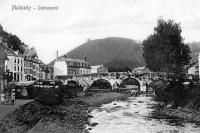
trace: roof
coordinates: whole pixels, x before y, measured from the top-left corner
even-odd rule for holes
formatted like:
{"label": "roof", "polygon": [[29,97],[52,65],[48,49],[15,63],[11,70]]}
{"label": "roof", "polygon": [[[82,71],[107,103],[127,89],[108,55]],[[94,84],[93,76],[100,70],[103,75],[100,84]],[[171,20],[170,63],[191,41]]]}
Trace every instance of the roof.
{"label": "roof", "polygon": [[134,70],[139,70],[140,71],[146,68],[147,67],[136,67],[138,68],[134,68]]}
{"label": "roof", "polygon": [[103,66],[104,65],[94,65],[96,66],[91,66],[91,68],[96,69]]}
{"label": "roof", "polygon": [[[54,64],[55,66],[55,62],[65,62],[65,63],[68,67],[79,68],[91,68],[88,62],[87,62],[83,60],[78,59],[66,58],[63,58],[55,60]],[[84,63],[84,65],[82,65],[78,64],[80,65],[74,64],[74,62],[77,63],[77,62],[80,63]]]}
{"label": "roof", "polygon": [[25,55],[29,56],[34,57],[36,56],[37,58],[37,53],[34,47],[30,49],[31,48],[26,47],[25,50]]}
{"label": "roof", "polygon": [[89,63],[84,60],[71,58],[61,58],[56,60],[57,61],[71,61],[83,63]]}

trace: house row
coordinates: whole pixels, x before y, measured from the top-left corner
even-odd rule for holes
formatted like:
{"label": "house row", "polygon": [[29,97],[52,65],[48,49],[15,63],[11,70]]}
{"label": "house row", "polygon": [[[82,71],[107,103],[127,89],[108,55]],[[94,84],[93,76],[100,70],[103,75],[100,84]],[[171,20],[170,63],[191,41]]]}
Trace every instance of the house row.
{"label": "house row", "polygon": [[11,78],[11,81],[14,82],[22,82],[31,81],[39,79],[43,79],[45,78],[45,74],[44,70],[45,66],[43,62],[41,60],[40,61],[36,55],[36,50],[33,48],[29,49],[28,47],[25,48],[25,52],[24,54],[20,54],[18,51],[14,51],[6,46],[6,43],[1,43],[0,41],[1,59],[0,58],[1,72],[1,80],[3,80],[4,73],[5,74],[9,74],[9,78]]}

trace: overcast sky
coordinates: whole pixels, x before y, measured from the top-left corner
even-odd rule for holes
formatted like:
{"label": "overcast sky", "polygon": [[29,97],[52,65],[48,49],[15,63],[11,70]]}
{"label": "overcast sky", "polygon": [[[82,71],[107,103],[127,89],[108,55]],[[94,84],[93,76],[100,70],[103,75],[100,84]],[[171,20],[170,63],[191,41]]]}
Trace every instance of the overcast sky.
{"label": "overcast sky", "polygon": [[[56,50],[58,50],[60,56],[83,43],[85,43],[88,38],[93,39],[109,37],[112,36],[130,38],[136,40],[141,41],[149,35],[153,33],[153,29],[157,24],[157,20],[161,15],[165,19],[172,19],[180,23],[183,31],[181,35],[185,38],[185,42],[200,41],[200,0],[0,0],[0,23],[6,31],[17,35],[23,42],[31,47],[34,46],[36,49],[40,58],[46,63],[47,63],[56,58]],[[33,7],[42,6],[58,6],[59,9],[55,11],[39,11],[35,10],[27,11],[12,11],[12,5],[16,5],[29,5]]]}

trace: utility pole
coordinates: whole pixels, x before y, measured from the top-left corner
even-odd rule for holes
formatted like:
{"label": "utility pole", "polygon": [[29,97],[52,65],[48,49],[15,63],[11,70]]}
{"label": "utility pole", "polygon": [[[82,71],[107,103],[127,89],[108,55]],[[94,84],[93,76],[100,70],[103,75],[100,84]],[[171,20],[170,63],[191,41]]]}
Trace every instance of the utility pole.
{"label": "utility pole", "polygon": [[199,84],[200,80],[200,53],[199,51],[198,60],[198,81],[197,79],[198,83],[198,90],[200,86],[200,84],[199,86],[200,82]]}

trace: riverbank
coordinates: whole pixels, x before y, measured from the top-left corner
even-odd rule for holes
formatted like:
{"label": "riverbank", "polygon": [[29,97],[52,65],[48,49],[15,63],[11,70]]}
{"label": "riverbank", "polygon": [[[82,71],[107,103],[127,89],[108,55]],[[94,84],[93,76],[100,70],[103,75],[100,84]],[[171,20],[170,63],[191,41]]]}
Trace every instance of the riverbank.
{"label": "riverbank", "polygon": [[[130,95],[119,93],[114,92],[110,92],[108,93],[95,93],[88,96],[84,96],[75,98],[70,100],[70,102],[66,104],[68,105],[58,107],[58,108],[54,110],[59,110],[59,112],[55,112],[48,115],[38,123],[35,127],[31,129],[28,133],[37,133],[35,132],[50,133],[88,133],[88,130],[97,125],[97,123],[90,123],[89,120],[92,116],[89,115],[89,112],[94,108],[103,104],[109,103],[112,101],[119,100],[123,100],[127,99]],[[61,112],[63,113],[58,113]],[[89,127],[88,129],[86,128]]]}
{"label": "riverbank", "polygon": [[200,125],[200,112],[198,112],[194,110],[188,109],[163,109],[159,110],[160,113],[164,115],[166,115],[172,117],[176,117],[184,120],[189,122],[196,123],[199,125]]}
{"label": "riverbank", "polygon": [[92,117],[88,114],[91,109],[91,108],[99,106],[103,104],[108,103],[115,100],[123,100],[128,99],[129,95],[121,93],[111,92],[109,93],[95,93],[91,95],[87,96],[83,96],[73,99],[69,100],[66,104],[61,105],[52,107],[45,106],[41,104],[34,101],[19,107],[18,109],[4,117],[0,123],[0,132],[5,132],[10,133],[8,132],[21,133],[25,132],[32,133],[40,132],[47,133],[55,133],[53,132],[62,133],[87,133],[86,125],[89,125],[91,127],[95,126],[98,123],[90,123],[88,119]]}
{"label": "riverbank", "polygon": [[18,107],[18,108],[4,117],[0,122],[0,132],[7,133],[21,133],[25,132],[31,128],[46,114],[47,114],[49,109],[46,107],[34,101],[28,103]]}
{"label": "riverbank", "polygon": [[19,99],[15,100],[15,101],[14,105],[6,104],[2,105],[1,103],[0,106],[0,122],[1,120],[1,119],[7,115],[8,114],[12,112],[18,108],[18,107],[28,103],[32,101],[33,100],[17,100]]}
{"label": "riverbank", "polygon": [[189,109],[186,107],[173,108],[169,108],[161,106],[158,104],[159,105],[155,105],[154,108],[155,108],[152,114],[153,117],[157,119],[165,119],[166,117],[169,118],[181,119],[181,120],[189,122],[198,124],[199,126],[200,124],[200,111],[195,110],[193,109]]}

